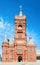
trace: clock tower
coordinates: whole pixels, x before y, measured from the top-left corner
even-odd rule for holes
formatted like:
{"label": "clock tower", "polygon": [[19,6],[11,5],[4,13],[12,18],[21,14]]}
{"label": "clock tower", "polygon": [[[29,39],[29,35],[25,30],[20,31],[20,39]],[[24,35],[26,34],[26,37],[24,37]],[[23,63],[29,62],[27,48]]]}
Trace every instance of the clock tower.
{"label": "clock tower", "polygon": [[25,44],[27,42],[26,39],[27,41],[26,36],[26,16],[22,15],[22,11],[20,10],[19,16],[15,16],[15,36],[14,43],[17,44]]}

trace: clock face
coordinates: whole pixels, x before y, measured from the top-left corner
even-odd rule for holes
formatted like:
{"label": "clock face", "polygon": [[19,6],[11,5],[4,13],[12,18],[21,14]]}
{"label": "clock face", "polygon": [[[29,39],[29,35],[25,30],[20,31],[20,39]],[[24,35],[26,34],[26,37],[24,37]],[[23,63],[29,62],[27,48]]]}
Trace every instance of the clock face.
{"label": "clock face", "polygon": [[22,30],[22,25],[19,25],[18,28],[20,30]]}
{"label": "clock face", "polygon": [[22,30],[22,27],[17,28],[20,30]]}

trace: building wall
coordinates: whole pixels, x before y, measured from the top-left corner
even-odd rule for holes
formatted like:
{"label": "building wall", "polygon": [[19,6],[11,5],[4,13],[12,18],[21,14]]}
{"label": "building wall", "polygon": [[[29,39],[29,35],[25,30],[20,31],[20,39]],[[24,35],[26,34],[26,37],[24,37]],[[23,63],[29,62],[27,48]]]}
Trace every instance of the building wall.
{"label": "building wall", "polygon": [[[35,50],[36,46],[34,45],[28,45],[27,43],[26,30],[26,16],[15,16],[15,31],[14,44],[5,43],[5,41],[2,45],[2,61],[5,62],[15,62],[19,61],[19,60],[21,57],[21,61],[24,62],[35,62],[36,60],[36,48]],[[20,58],[19,57],[20,55]]]}
{"label": "building wall", "polygon": [[[11,46],[9,45],[10,46],[6,45],[6,43],[4,43],[4,46],[2,46],[2,60],[3,62],[17,62],[18,61],[18,58],[20,56],[22,57],[22,60],[23,62],[35,62],[36,61],[36,50],[35,50],[35,46],[32,46],[30,45],[30,46],[27,46],[27,45],[14,45],[14,46],[13,45]],[[5,45],[6,45],[6,46]]]}

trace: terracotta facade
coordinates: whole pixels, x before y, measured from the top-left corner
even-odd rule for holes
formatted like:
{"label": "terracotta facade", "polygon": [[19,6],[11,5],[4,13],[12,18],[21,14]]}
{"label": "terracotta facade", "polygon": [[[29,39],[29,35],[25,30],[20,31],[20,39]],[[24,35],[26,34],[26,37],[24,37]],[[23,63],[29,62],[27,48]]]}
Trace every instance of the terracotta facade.
{"label": "terracotta facade", "polygon": [[[15,33],[14,40],[13,44],[9,44],[10,41],[7,39],[8,42],[4,41],[6,42],[3,42],[2,47],[2,61],[5,62],[22,62],[20,61],[25,62],[36,62],[36,45],[34,44],[28,44],[27,41],[26,26],[26,16],[15,16],[15,20],[14,18],[15,22]],[[29,33],[30,33],[30,32],[29,31]]]}

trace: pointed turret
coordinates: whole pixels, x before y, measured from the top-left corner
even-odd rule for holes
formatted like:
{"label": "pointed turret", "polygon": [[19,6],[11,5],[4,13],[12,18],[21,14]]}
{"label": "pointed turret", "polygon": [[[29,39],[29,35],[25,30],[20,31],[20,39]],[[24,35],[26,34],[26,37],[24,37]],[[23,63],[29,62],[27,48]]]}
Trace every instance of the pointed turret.
{"label": "pointed turret", "polygon": [[7,38],[6,33],[5,35],[4,42],[9,43],[10,40]]}
{"label": "pointed turret", "polygon": [[7,42],[7,38],[5,33],[4,42]]}
{"label": "pointed turret", "polygon": [[34,44],[32,38],[33,37],[29,37],[28,44]]}

